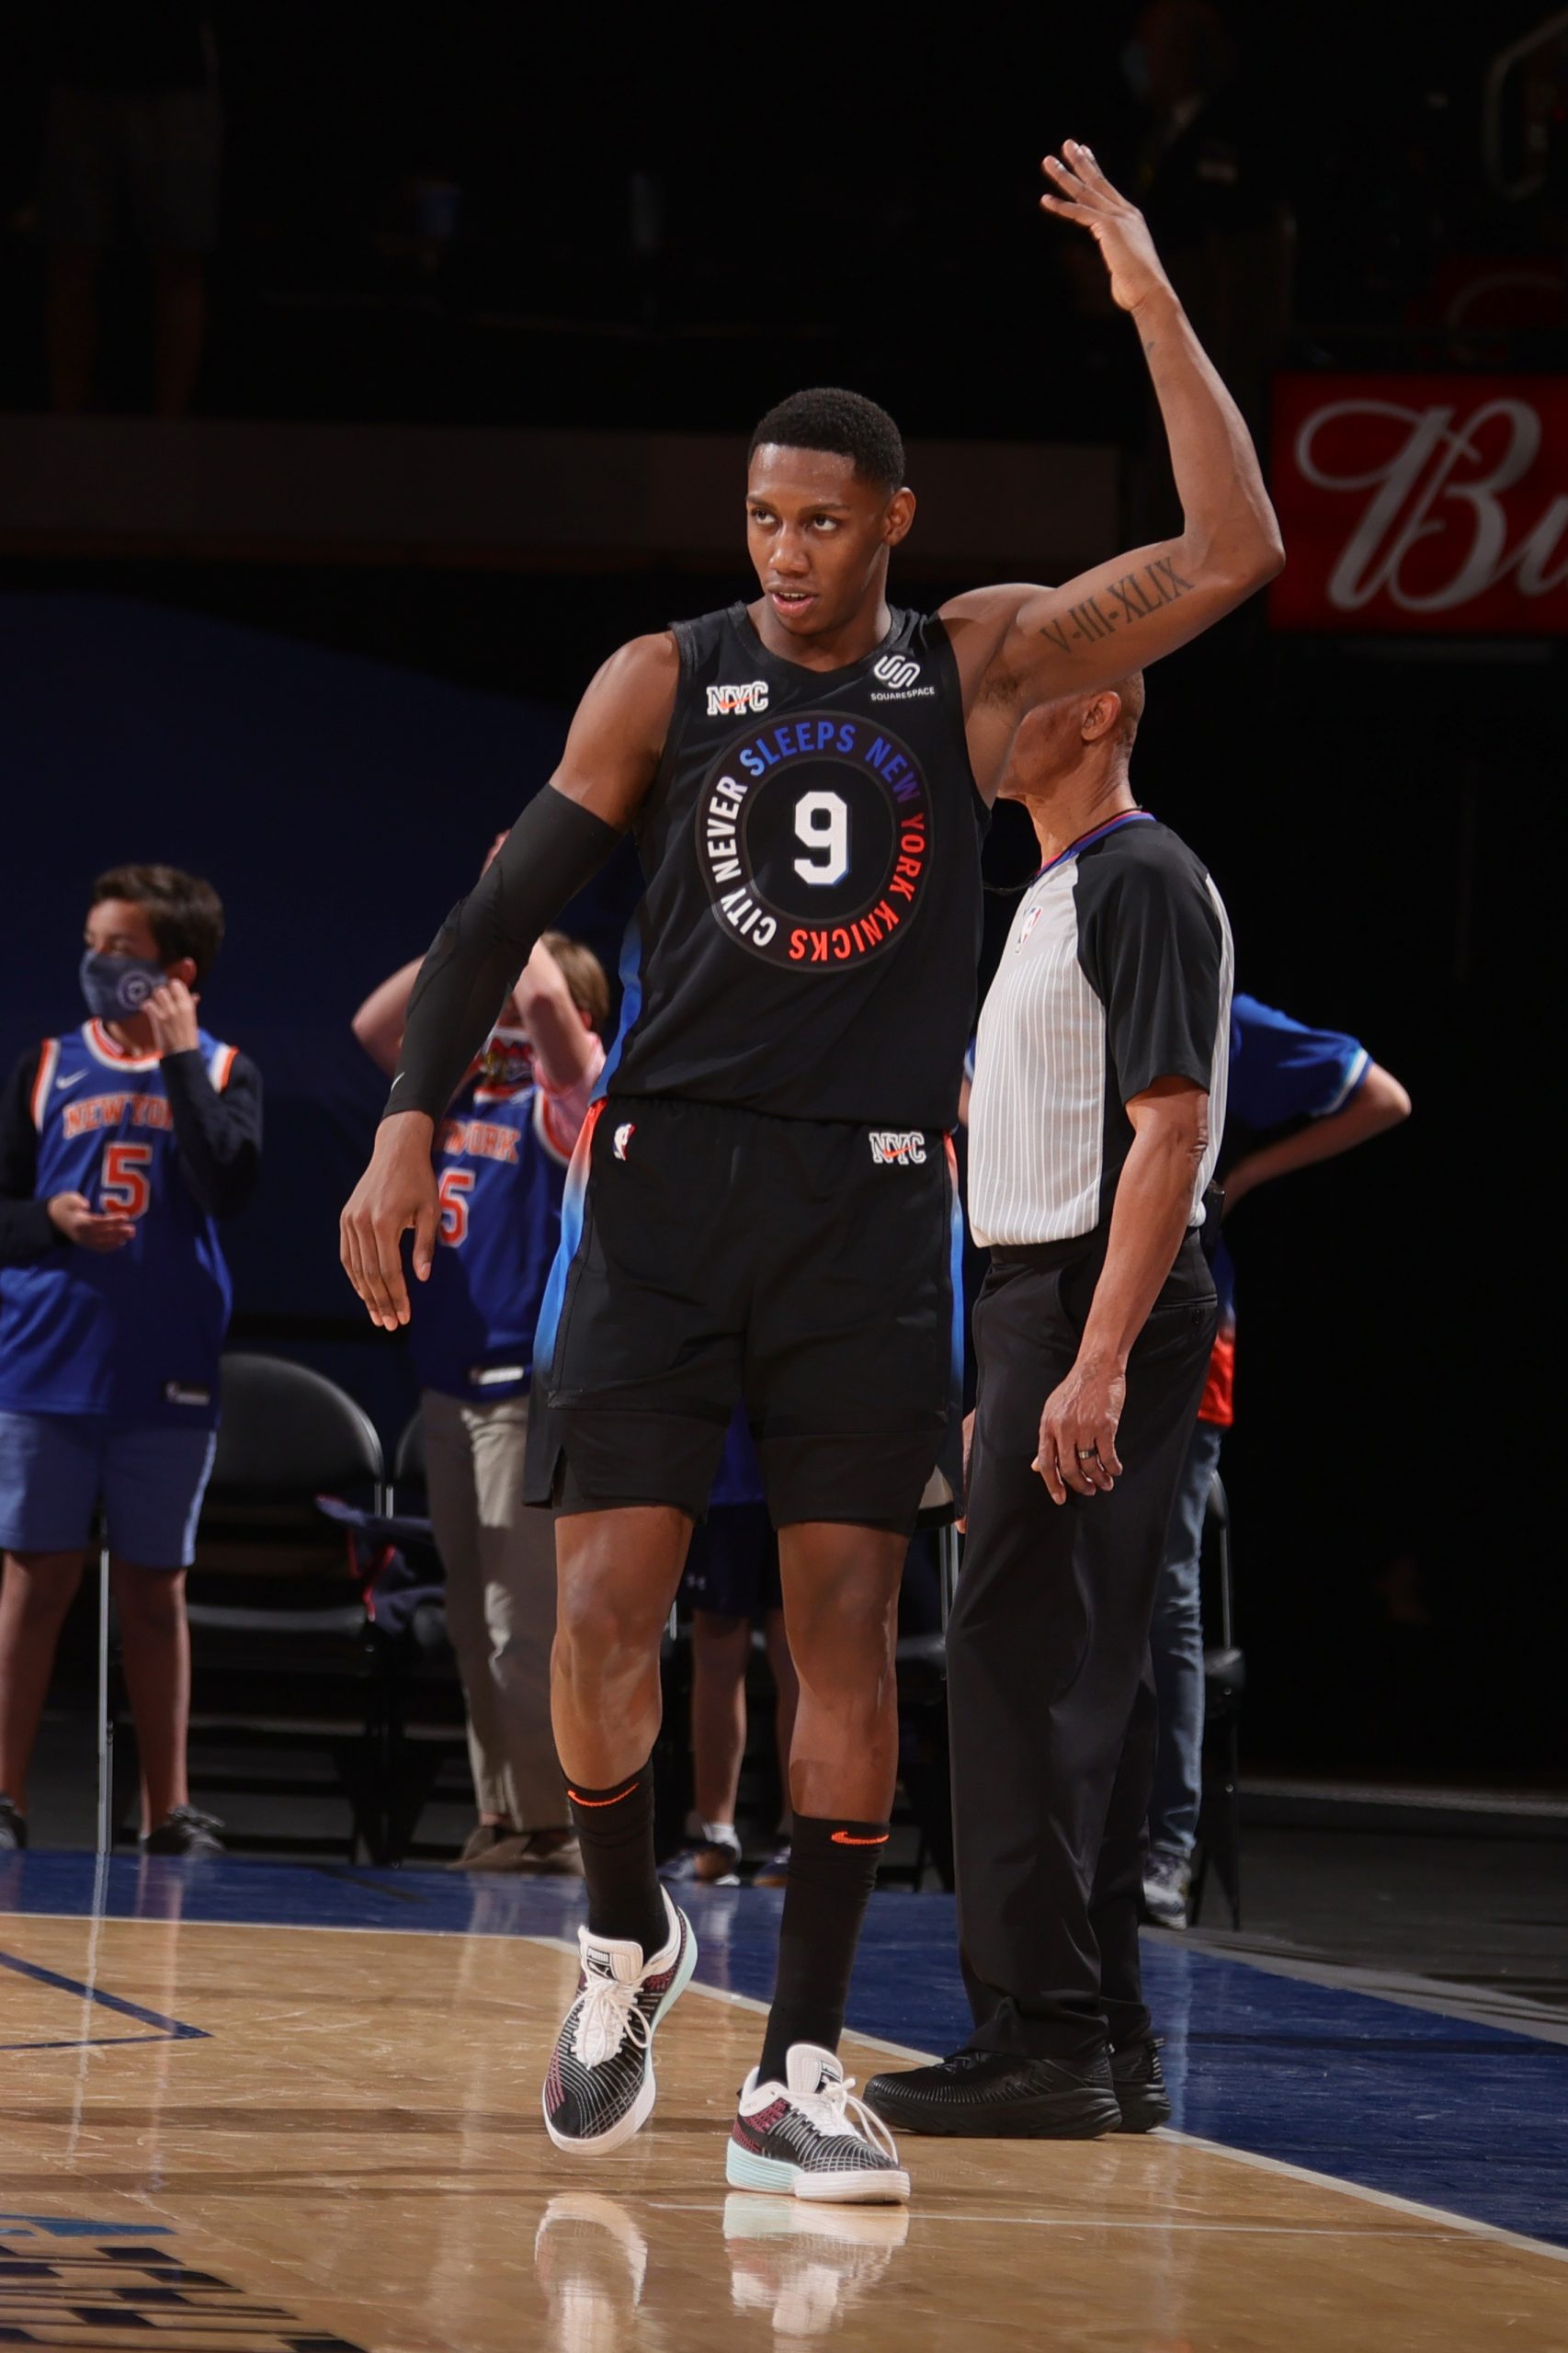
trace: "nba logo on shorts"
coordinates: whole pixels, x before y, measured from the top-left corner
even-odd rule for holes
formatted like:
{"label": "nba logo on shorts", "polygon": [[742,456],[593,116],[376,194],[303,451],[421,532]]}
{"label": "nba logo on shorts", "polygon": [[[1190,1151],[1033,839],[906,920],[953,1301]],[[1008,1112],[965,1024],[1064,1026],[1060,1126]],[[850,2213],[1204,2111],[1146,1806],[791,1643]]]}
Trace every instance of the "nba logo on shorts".
{"label": "nba logo on shorts", "polygon": [[628,1154],[628,1146],[635,1128],[635,1122],[623,1122],[615,1130],[613,1139],[613,1156],[619,1161],[626,1161]]}

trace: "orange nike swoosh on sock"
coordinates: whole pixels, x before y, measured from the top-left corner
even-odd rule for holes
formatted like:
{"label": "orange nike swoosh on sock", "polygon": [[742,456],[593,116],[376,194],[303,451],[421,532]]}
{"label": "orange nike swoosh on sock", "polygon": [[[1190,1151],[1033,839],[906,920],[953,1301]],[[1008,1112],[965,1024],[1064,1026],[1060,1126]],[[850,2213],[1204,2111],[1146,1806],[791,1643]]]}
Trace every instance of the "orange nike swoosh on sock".
{"label": "orange nike swoosh on sock", "polygon": [[873,1846],[887,1843],[891,1834],[886,1833],[872,1836],[858,1836],[842,1830],[835,1830],[831,1836],[830,1843],[842,1844],[852,1846]]}
{"label": "orange nike swoosh on sock", "polygon": [[568,1788],[567,1794],[573,1802],[590,1808],[602,1808],[621,1802],[635,1791],[639,1782],[635,1780],[612,1797],[600,1800],[590,1800],[581,1796],[574,1790]]}

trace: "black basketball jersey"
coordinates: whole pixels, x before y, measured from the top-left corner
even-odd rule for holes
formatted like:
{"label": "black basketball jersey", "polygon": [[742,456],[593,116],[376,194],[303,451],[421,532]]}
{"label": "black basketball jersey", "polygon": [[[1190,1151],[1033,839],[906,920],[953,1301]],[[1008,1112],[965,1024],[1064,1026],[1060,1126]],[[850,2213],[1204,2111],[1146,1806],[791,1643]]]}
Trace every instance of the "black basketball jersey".
{"label": "black basketball jersey", "polygon": [[937,1131],[955,1124],[962,1060],[972,1025],[981,923],[980,846],[987,818],[969,766],[957,664],[941,621],[895,609],[887,637],[861,661],[832,672],[812,671],[770,653],[741,604],[675,626],[682,670],[668,740],[636,835],[647,886],[622,968],[626,989],[620,1043],[608,1073],[609,1093],[683,1097],[801,1118]]}

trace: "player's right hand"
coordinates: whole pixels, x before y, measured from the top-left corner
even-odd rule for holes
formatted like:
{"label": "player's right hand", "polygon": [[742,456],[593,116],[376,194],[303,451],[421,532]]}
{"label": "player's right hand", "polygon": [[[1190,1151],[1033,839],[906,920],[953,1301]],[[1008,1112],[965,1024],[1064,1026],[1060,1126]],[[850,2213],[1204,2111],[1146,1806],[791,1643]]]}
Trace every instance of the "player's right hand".
{"label": "player's right hand", "polygon": [[433,1124],[426,1114],[411,1111],[382,1120],[370,1161],[344,1210],[340,1222],[340,1256],[345,1268],[374,1324],[391,1332],[409,1321],[410,1306],[401,1255],[401,1236],[412,1228],[415,1237],[413,1256],[415,1273],[421,1281],[428,1279],[439,1218],[437,1181],[431,1159]]}
{"label": "player's right hand", "polygon": [[1091,150],[1080,142],[1066,141],[1062,159],[1050,153],[1041,165],[1057,192],[1041,197],[1041,209],[1083,226],[1095,239],[1108,270],[1112,299],[1121,310],[1132,312],[1153,293],[1172,291],[1142,211],[1114,188],[1100,169]]}
{"label": "player's right hand", "polygon": [[104,1256],[123,1247],[132,1239],[135,1229],[132,1219],[111,1212],[95,1212],[86,1198],[78,1191],[62,1192],[48,1199],[47,1211],[51,1223],[68,1241]]}

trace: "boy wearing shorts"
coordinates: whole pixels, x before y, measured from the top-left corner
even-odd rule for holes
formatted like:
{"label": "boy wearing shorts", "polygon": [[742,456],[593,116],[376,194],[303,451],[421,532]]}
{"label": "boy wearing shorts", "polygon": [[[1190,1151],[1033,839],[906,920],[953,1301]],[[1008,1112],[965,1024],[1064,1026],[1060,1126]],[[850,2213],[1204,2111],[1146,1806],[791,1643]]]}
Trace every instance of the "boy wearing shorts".
{"label": "boy wearing shorts", "polygon": [[142,1769],[142,1849],[158,1854],[221,1853],[216,1824],[189,1805],[186,1756],[190,1665],[183,1586],[217,1438],[220,1358],[232,1297],[217,1225],[251,1198],[260,1160],[261,1081],[253,1064],[200,1026],[198,997],[222,940],[222,906],[210,883],[165,865],[131,865],[103,873],[93,887],[79,977],[89,1017],[81,1029],[46,1039],[14,1067],[0,1100],[0,1850],[27,1844],[27,1775],[62,1626],[77,1587],[96,1512],[104,1513],[123,1662]]}

